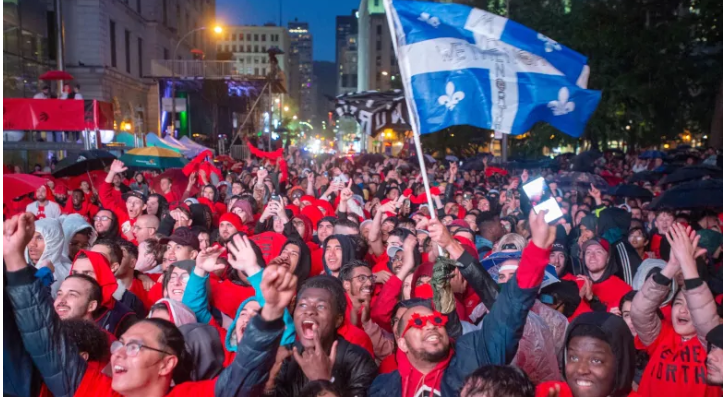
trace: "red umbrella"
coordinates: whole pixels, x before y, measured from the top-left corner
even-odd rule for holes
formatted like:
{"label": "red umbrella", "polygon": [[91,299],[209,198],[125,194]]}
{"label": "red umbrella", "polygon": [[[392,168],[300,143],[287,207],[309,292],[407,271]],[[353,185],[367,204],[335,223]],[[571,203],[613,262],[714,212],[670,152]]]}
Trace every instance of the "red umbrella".
{"label": "red umbrella", "polygon": [[[178,198],[182,198],[188,183],[188,178],[180,168],[171,168],[154,178],[150,185],[151,187],[156,193],[163,194],[160,185],[161,178],[169,178],[172,182],[172,190]],[[198,191],[196,187],[194,186],[191,191],[191,195],[195,195]]]}
{"label": "red umbrella", "polygon": [[41,186],[45,185],[46,181],[45,179],[28,174],[7,174],[3,176],[3,198],[5,203],[10,203],[13,199],[36,191]]}
{"label": "red umbrella", "polygon": [[90,184],[92,188],[98,189],[105,179],[107,173],[103,170],[95,170],[74,177],[70,177],[70,179],[67,185],[72,189],[80,189],[80,185],[82,181],[86,181]]}
{"label": "red umbrella", "polygon": [[58,80],[74,80],[73,76],[68,73],[64,71],[55,70],[51,70],[43,74],[38,78],[41,80],[49,80],[53,81]]}

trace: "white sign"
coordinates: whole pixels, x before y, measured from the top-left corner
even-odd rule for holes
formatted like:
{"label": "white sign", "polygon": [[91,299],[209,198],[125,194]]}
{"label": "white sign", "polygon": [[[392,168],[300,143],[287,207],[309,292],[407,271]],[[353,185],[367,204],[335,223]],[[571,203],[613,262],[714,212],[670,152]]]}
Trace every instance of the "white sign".
{"label": "white sign", "polygon": [[[184,112],[187,110],[187,105],[186,98],[180,98],[176,97],[175,100],[175,108],[177,113]],[[172,112],[173,108],[173,98],[162,98],[162,110],[166,112]]]}

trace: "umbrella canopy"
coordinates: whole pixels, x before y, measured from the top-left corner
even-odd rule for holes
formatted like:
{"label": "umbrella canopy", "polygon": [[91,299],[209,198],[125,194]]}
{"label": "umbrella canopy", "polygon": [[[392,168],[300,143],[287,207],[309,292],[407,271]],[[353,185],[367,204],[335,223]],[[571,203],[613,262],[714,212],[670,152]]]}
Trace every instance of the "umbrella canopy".
{"label": "umbrella canopy", "polygon": [[646,182],[655,182],[663,178],[663,174],[658,172],[652,171],[643,171],[634,174],[628,178],[627,183]]}
{"label": "umbrella canopy", "polygon": [[594,164],[602,155],[601,151],[595,150],[590,150],[581,153],[572,159],[572,170],[579,172],[590,172],[594,170]]}
{"label": "umbrella canopy", "polygon": [[680,183],[688,181],[697,180],[705,177],[718,178],[723,178],[723,170],[714,166],[706,165],[700,164],[702,165],[697,165],[679,168],[674,172],[669,175],[667,175],[659,181],[660,185]]}
{"label": "umbrella canopy", "polygon": [[678,185],[666,191],[660,196],[653,200],[649,208],[652,210],[663,209],[719,209],[723,208],[723,180],[715,179],[708,179],[688,182]]}
{"label": "umbrella canopy", "polygon": [[148,147],[133,149],[125,153],[121,158],[125,165],[132,168],[147,169],[157,169],[182,168],[188,162],[181,154],[169,149],[154,147]]}
{"label": "umbrella canopy", "polygon": [[586,189],[590,189],[590,185],[592,184],[599,189],[608,189],[608,184],[601,176],[584,172],[571,172],[561,175],[558,179],[558,183],[562,186],[576,187]]}
{"label": "umbrella canopy", "polygon": [[618,185],[612,188],[608,191],[609,194],[618,197],[639,198],[646,199],[652,199],[653,195],[651,191],[637,185],[631,184],[621,184],[623,185]]}
{"label": "umbrella canopy", "polygon": [[656,150],[647,150],[640,154],[639,157],[641,159],[647,159],[666,158],[666,154],[664,152]]}
{"label": "umbrella canopy", "polygon": [[43,74],[38,78],[41,80],[51,81],[64,80],[72,80],[75,78],[67,72],[58,70],[52,70]]}
{"label": "umbrella canopy", "polygon": [[46,184],[46,179],[28,174],[7,174],[3,176],[3,196],[4,202],[8,203],[12,201],[14,198],[35,192],[37,189]]}
{"label": "umbrella canopy", "polygon": [[104,170],[95,170],[71,178],[68,183],[69,189],[79,189],[82,182],[85,181],[89,183],[92,188],[99,188],[104,181],[107,174]]}
{"label": "umbrella canopy", "polygon": [[56,177],[75,176],[84,174],[90,171],[101,170],[110,165],[117,157],[106,151],[96,150],[81,151],[77,154],[66,157],[57,164],[52,176]]}
{"label": "umbrella canopy", "polygon": [[447,155],[445,158],[445,160],[452,162],[458,162],[459,160],[459,158],[453,155]]}

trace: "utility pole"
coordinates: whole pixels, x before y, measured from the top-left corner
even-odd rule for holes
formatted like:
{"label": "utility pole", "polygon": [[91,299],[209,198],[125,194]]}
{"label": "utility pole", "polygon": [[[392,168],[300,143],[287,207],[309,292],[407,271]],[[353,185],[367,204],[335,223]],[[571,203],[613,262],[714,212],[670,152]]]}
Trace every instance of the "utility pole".
{"label": "utility pole", "polygon": [[[64,59],[64,27],[62,13],[61,0],[55,0],[55,7],[56,51],[57,70],[63,71],[65,70]],[[59,99],[63,89],[63,80],[58,80],[58,87],[57,94]]]}

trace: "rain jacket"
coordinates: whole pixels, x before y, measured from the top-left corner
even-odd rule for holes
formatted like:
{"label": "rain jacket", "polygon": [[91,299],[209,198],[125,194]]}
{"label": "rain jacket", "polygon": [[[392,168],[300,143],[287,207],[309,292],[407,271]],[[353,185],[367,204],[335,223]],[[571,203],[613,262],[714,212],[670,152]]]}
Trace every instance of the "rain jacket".
{"label": "rain jacket", "polygon": [[[533,305],[543,278],[544,270],[549,260],[550,249],[541,249],[530,243],[524,250],[518,270],[499,295],[489,314],[485,317],[480,330],[463,335],[457,340],[454,347],[455,351],[444,373],[441,385],[441,396],[456,396],[463,384],[465,377],[481,366],[489,364],[498,365],[508,365],[516,353],[528,313]],[[381,375],[375,379],[369,392],[369,396],[402,396],[403,381],[398,370],[389,374]],[[466,251],[456,262],[468,266],[482,266]]]}
{"label": "rain jacket", "polygon": [[95,205],[85,200],[81,203],[80,208],[76,209],[73,203],[72,198],[69,198],[62,212],[68,215],[73,214],[77,214],[83,217],[88,222],[96,215],[99,210],[98,206]]}
{"label": "rain jacket", "polygon": [[633,279],[642,260],[627,239],[627,232],[629,229],[631,221],[631,217],[630,213],[620,208],[613,207],[608,208],[601,212],[598,222],[598,231],[597,235],[607,240],[610,244],[610,257],[608,266],[612,266],[614,274],[629,285],[633,285]]}
{"label": "rain jacket", "polygon": [[[659,318],[656,311],[669,292],[671,280],[660,274],[655,274],[646,281],[633,300],[630,316],[639,338],[651,358],[641,380],[638,392],[642,397],[656,397],[665,395],[686,396],[721,396],[721,387],[706,384],[706,372],[705,363],[707,355],[702,341],[705,341],[705,334],[700,334],[684,342],[671,325]],[[696,305],[702,302],[694,292],[693,297]],[[689,307],[692,314],[699,309],[694,305]],[[688,285],[690,280],[685,280]]]}
{"label": "rain jacket", "polygon": [[250,297],[243,301],[241,305],[239,306],[235,317],[228,329],[224,342],[225,349],[230,352],[236,352],[238,347],[237,340],[237,336],[235,331],[236,325],[242,310],[250,302],[259,302],[255,297]]}
{"label": "rain jacket", "polygon": [[[170,321],[180,328],[182,326],[188,324],[196,323],[196,316],[189,308],[182,303],[166,298],[162,298],[153,305],[162,304],[166,307],[166,311],[169,313]],[[153,309],[148,313],[148,318],[151,318],[153,314]]]}
{"label": "rain jacket", "polygon": [[[100,368],[90,365],[80,356],[76,345],[70,342],[59,329],[60,320],[54,310],[52,301],[47,294],[42,294],[42,282],[34,278],[34,269],[28,268],[15,272],[8,272],[8,286],[7,291],[22,338],[27,350],[36,364],[49,390],[57,397],[82,396],[120,396],[111,389],[111,378],[100,373]],[[207,396],[224,397],[261,395],[269,372],[275,361],[275,353],[283,327],[282,321],[265,322],[257,315],[247,329],[240,353],[229,367],[225,368],[218,378],[208,381],[183,383],[174,387],[168,392],[167,396]]]}
{"label": "rain jacket", "polygon": [[192,322],[178,327],[184,337],[186,344],[186,348],[193,360],[193,367],[190,378],[193,381],[197,381],[213,379],[223,370],[225,354],[218,331],[211,325]]}
{"label": "rain jacket", "polygon": [[60,221],[56,219],[45,218],[35,221],[35,232],[42,235],[45,243],[45,248],[37,264],[32,262],[28,254],[28,249],[25,250],[25,257],[29,264],[36,267],[43,266],[43,262],[48,261],[54,266],[53,276],[55,280],[51,286],[51,293],[54,298],[60,286],[65,279],[70,273],[72,265],[69,259],[63,253],[67,251],[62,225]]}
{"label": "rain jacket", "polygon": [[76,214],[69,214],[71,215],[62,216],[60,220],[62,224],[62,228],[64,237],[64,242],[62,255],[69,260],[73,259],[69,257],[69,248],[71,240],[77,233],[87,229],[91,229],[91,235],[89,241],[89,246],[92,246],[95,242],[97,238],[97,234],[92,226],[82,215]]}

